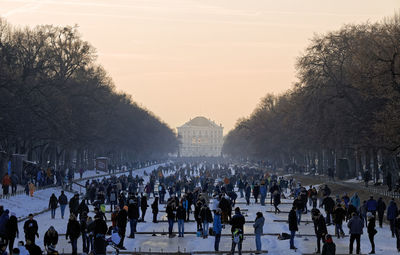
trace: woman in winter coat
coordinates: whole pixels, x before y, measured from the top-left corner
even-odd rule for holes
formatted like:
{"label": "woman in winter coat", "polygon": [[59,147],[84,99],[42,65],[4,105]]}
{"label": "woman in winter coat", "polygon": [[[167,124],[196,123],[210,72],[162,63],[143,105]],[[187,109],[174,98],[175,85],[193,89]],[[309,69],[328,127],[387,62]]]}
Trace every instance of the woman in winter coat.
{"label": "woman in winter coat", "polygon": [[358,196],[357,192],[351,197],[350,201],[350,205],[351,203],[357,210],[358,211],[360,207],[360,198]]}
{"label": "woman in winter coat", "polygon": [[389,204],[388,208],[387,209],[387,219],[390,223],[390,228],[392,235],[392,237],[395,237],[395,224],[396,218],[398,214],[397,204],[395,203],[394,199],[392,199]]}
{"label": "woman in winter coat", "polygon": [[221,217],[222,212],[220,208],[217,208],[214,215],[213,228],[213,230],[215,237],[214,247],[215,251],[219,251],[219,245],[221,237],[222,228]]}
{"label": "woman in winter coat", "polygon": [[257,212],[255,222],[253,225],[254,229],[255,236],[256,248],[257,252],[255,253],[260,253],[261,251],[261,236],[263,233],[263,228],[265,220],[262,213],[261,212]]}
{"label": "woman in winter coat", "polygon": [[72,250],[72,255],[77,255],[77,239],[79,238],[81,230],[80,229],[80,225],[76,218],[74,214],[71,214],[70,217],[69,221],[67,226],[66,239],[70,238],[71,242]]}
{"label": "woman in winter coat", "polygon": [[12,212],[10,217],[6,225],[6,236],[8,240],[9,244],[9,253],[12,254],[12,251],[14,246],[14,242],[16,237],[18,238],[19,234],[18,225],[18,221],[15,213]]}
{"label": "woman in winter coat", "polygon": [[158,222],[157,219],[157,215],[159,211],[158,206],[158,197],[155,197],[154,201],[151,206],[153,215],[153,223],[157,223]]}
{"label": "woman in winter coat", "polygon": [[371,245],[371,252],[368,254],[375,254],[375,248],[374,237],[377,232],[376,228],[375,230],[376,222],[375,218],[371,212],[368,212],[367,215],[368,222],[367,226],[368,234]]}

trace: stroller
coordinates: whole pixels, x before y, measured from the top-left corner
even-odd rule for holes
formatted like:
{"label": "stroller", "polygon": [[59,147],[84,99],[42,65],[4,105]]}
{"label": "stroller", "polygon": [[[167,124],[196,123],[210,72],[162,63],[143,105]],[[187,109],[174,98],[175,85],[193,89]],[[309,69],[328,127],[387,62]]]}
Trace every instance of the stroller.
{"label": "stroller", "polygon": [[108,246],[112,247],[115,251],[114,250],[113,254],[119,255],[119,251],[122,249],[118,247],[121,238],[119,236],[117,228],[115,228],[111,230],[111,236],[107,238],[103,236],[98,236],[94,241],[95,249],[88,254],[93,255],[107,255],[103,252],[106,251],[106,247]]}

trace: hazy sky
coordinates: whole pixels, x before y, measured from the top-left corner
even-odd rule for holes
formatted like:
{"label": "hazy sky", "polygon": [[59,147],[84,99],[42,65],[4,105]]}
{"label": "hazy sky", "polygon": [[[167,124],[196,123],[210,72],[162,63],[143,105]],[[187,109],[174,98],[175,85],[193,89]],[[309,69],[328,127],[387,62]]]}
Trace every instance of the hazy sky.
{"label": "hazy sky", "polygon": [[346,23],[355,23],[367,21],[377,21],[400,10],[400,0],[220,0],[49,0],[0,0],[0,14],[13,24],[34,26],[40,24],[69,25],[79,24],[81,35],[97,49],[99,63],[104,66],[113,79],[118,89],[133,95],[134,100],[156,114],[173,128],[198,115],[209,117],[225,127],[225,134],[232,128],[238,118],[248,116],[267,92],[280,93],[290,88],[296,79],[294,65],[296,59],[308,44],[314,33],[321,33],[339,28]]}

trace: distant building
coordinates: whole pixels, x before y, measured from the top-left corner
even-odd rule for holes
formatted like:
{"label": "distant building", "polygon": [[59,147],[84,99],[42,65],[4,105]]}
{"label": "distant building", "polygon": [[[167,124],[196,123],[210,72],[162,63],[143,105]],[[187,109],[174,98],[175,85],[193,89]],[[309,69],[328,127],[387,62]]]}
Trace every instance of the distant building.
{"label": "distant building", "polygon": [[178,132],[178,137],[180,141],[179,156],[184,157],[217,157],[221,156],[221,152],[223,143],[223,129],[222,125],[218,126],[215,122],[200,116],[192,119],[183,125],[177,128]]}

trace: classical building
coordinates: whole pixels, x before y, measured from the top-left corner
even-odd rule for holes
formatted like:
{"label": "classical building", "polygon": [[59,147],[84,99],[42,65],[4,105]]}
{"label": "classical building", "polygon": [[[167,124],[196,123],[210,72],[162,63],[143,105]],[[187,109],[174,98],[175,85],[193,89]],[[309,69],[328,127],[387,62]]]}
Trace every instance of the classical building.
{"label": "classical building", "polygon": [[220,125],[219,127],[215,122],[203,117],[197,117],[187,122],[183,125],[177,128],[178,132],[178,137],[180,141],[179,156],[184,157],[217,157],[221,156],[221,152],[223,143],[223,127]]}

